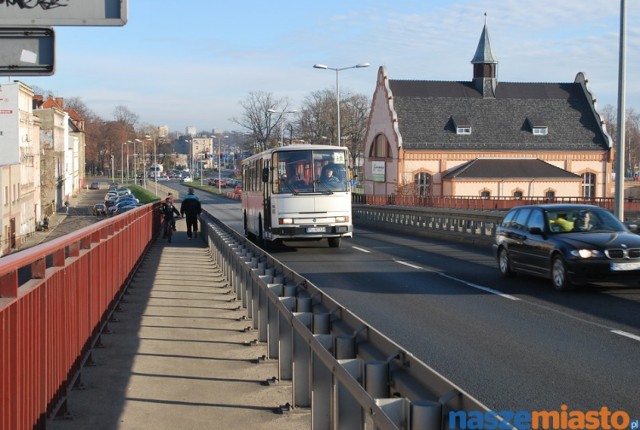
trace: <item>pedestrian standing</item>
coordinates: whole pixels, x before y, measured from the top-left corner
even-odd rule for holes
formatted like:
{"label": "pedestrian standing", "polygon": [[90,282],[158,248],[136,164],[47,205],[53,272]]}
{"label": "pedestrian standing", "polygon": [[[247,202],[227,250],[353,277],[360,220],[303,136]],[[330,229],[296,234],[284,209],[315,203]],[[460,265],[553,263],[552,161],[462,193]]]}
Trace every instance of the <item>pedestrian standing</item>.
{"label": "pedestrian standing", "polygon": [[65,203],[64,203],[66,211],[66,214],[69,214],[69,207],[70,205],[69,200],[65,200]]}
{"label": "pedestrian standing", "polygon": [[186,222],[188,240],[192,239],[192,232],[194,238],[197,237],[198,229],[198,217],[202,211],[199,199],[194,193],[194,189],[189,186],[187,195],[183,198],[180,209],[181,215],[185,216]]}

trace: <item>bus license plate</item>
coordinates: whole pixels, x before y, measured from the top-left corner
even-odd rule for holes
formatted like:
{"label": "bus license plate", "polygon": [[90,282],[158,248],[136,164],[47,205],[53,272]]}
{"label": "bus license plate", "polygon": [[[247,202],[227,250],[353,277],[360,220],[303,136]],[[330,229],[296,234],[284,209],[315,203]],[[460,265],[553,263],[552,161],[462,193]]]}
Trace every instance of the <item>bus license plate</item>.
{"label": "bus license plate", "polygon": [[640,269],[640,263],[638,262],[626,262],[624,263],[611,263],[611,270],[614,271],[621,271],[636,270]]}
{"label": "bus license plate", "polygon": [[307,227],[306,230],[307,233],[322,233],[326,232],[326,228],[324,227]]}

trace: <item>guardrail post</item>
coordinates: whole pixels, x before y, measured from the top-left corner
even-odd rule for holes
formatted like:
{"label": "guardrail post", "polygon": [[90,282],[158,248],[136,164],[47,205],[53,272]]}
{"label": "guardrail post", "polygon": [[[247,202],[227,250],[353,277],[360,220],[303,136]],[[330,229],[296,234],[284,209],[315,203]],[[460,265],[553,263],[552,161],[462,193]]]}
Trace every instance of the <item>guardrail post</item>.
{"label": "guardrail post", "polygon": [[365,384],[364,386],[367,392],[374,398],[385,398],[389,397],[389,363],[382,361],[373,361],[365,364]]}
{"label": "guardrail post", "polygon": [[356,356],[355,351],[355,341],[354,337],[350,336],[343,335],[339,335],[334,338],[335,343],[334,350],[336,359],[352,359]]}
{"label": "guardrail post", "polygon": [[[279,364],[279,380],[292,380],[292,365],[293,343],[292,337],[293,335],[293,327],[285,314],[279,313],[278,330],[279,348],[278,352]],[[296,297],[281,297],[280,302],[291,312],[293,312],[296,304]]]}
{"label": "guardrail post", "polygon": [[[310,348],[303,337],[296,330],[293,334],[293,382],[292,386],[293,390],[293,407],[309,407],[311,394],[310,383],[310,373],[311,359]],[[310,329],[312,324],[313,315],[308,312],[295,312],[293,316]]]}
{"label": "guardrail post", "polygon": [[411,423],[410,430],[431,429],[438,430],[443,428],[442,423],[442,406],[439,402],[424,400],[416,400],[411,403],[410,410]]}
{"label": "guardrail post", "polygon": [[[333,411],[332,407],[333,401],[333,393],[332,370],[326,366],[313,352],[311,358],[312,373],[311,374],[313,391],[311,413],[312,429],[317,430],[330,430],[333,417]],[[332,354],[333,342],[333,335],[327,334],[317,334],[313,337],[328,351]]]}
{"label": "guardrail post", "polygon": [[316,313],[313,317],[312,333],[317,334],[330,334],[330,313]]}
{"label": "guardrail post", "polygon": [[259,338],[260,342],[267,342],[267,314],[268,300],[266,294],[266,289],[262,287],[272,283],[274,270],[273,268],[265,268],[263,274],[259,276],[259,282],[256,287],[254,302],[255,314],[253,321],[254,328],[258,330]]}
{"label": "guardrail post", "polygon": [[[342,430],[359,430],[363,428],[363,417],[362,408],[358,402],[339,381],[336,385],[336,420],[334,428]],[[362,359],[351,359],[349,360],[338,360],[338,362],[352,377],[361,383],[362,381]]]}
{"label": "guardrail post", "polygon": [[[268,327],[267,332],[268,338],[267,342],[268,358],[273,359],[278,358],[279,340],[279,317],[277,304],[268,299]],[[276,296],[281,298],[283,291],[283,285],[279,283],[277,284],[270,284],[266,287]]]}

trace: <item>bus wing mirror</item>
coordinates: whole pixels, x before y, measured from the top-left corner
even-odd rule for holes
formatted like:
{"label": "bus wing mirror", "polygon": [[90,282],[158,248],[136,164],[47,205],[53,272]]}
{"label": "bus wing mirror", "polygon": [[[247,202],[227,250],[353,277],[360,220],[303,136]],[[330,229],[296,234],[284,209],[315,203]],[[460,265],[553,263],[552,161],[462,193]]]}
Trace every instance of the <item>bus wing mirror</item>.
{"label": "bus wing mirror", "polygon": [[264,167],[262,173],[262,182],[268,182],[269,178],[269,169],[268,167]]}

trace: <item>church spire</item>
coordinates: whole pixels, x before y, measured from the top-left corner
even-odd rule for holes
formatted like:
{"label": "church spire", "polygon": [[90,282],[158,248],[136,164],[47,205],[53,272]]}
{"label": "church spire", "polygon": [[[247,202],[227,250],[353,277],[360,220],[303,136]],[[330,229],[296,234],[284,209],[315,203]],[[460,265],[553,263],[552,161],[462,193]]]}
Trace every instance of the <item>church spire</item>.
{"label": "church spire", "polygon": [[497,59],[492,52],[487,25],[487,16],[485,12],[485,22],[475,54],[471,62],[473,65],[473,81],[478,89],[483,95],[483,97],[495,97]]}

